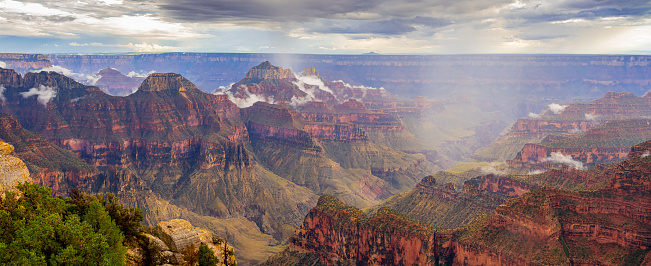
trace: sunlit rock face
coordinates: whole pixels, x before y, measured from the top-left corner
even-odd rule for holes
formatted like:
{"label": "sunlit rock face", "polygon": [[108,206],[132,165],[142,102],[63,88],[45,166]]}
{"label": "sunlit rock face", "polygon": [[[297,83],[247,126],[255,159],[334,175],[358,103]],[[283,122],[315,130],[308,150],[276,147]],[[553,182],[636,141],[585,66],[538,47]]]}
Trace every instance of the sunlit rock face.
{"label": "sunlit rock face", "polygon": [[55,195],[61,195],[66,194],[68,189],[75,187],[82,189],[89,189],[99,173],[96,167],[87,164],[72,153],[53,145],[39,135],[24,129],[16,119],[9,115],[0,112],[0,141],[4,141],[12,144],[14,148],[14,155],[24,161],[30,171],[30,175],[34,182],[44,186],[48,186],[52,188]]}
{"label": "sunlit rock face", "polygon": [[303,265],[310,263],[309,265],[360,265],[431,265],[438,260],[439,245],[437,243],[437,235],[428,227],[415,222],[388,209],[382,209],[373,217],[368,217],[358,209],[346,205],[337,198],[330,196],[322,196],[317,206],[309,212],[303,224],[290,239],[290,246],[282,253],[270,259],[262,265]]}
{"label": "sunlit rock face", "polygon": [[32,182],[27,167],[23,161],[11,155],[14,149],[13,146],[4,142],[0,142],[0,196],[4,198],[6,191],[17,191],[16,187],[19,183],[28,182]]}
{"label": "sunlit rock face", "polygon": [[[204,245],[208,247],[219,260],[218,266],[225,265],[224,260],[226,257],[230,263],[227,265],[232,265],[236,260],[234,253],[228,254],[225,258],[224,251],[232,252],[234,248],[217,237],[214,238],[212,232],[195,226],[186,220],[180,219],[173,219],[166,221],[161,221],[153,230],[152,234],[146,234],[144,235],[153,246],[157,247],[160,252],[160,263],[167,265],[185,265],[184,255],[192,251],[197,252],[200,246]],[[134,249],[130,249],[128,253],[129,260],[127,265],[142,265],[142,254],[139,254],[141,250]]]}

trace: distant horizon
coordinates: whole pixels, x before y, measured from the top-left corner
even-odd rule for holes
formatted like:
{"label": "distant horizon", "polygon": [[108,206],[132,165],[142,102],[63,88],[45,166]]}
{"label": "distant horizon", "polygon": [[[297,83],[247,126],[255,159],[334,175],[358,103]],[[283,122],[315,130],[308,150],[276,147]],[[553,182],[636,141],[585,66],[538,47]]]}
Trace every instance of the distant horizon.
{"label": "distant horizon", "polygon": [[640,53],[636,54],[635,53],[591,54],[587,53],[583,54],[579,53],[451,53],[429,54],[389,54],[377,53],[373,54],[363,53],[304,53],[262,52],[203,52],[199,51],[187,52],[178,51],[156,52],[131,52],[93,53],[68,53],[64,52],[60,53],[52,53],[24,52],[4,52],[0,51],[0,54],[34,55],[107,55],[136,55],[159,54],[274,54],[297,55],[313,55],[336,56],[409,56],[651,56],[651,53],[647,54]]}

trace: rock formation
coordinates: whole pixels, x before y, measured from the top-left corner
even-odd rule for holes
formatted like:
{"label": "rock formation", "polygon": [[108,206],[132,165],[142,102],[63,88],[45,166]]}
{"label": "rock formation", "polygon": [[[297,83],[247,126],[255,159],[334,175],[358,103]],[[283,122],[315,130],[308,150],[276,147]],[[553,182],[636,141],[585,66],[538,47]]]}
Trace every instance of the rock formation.
{"label": "rock formation", "polygon": [[4,62],[6,64],[5,68],[16,69],[22,72],[50,67],[52,67],[52,65],[45,55],[35,54],[0,54],[0,62]]}
{"label": "rock formation", "polygon": [[15,150],[13,146],[4,142],[0,142],[0,196],[4,198],[6,192],[10,191],[17,192],[16,186],[20,183],[27,182],[33,182],[29,176],[29,172],[24,162],[10,154]]}
{"label": "rock formation", "polygon": [[12,117],[6,114],[0,113],[0,140],[11,143],[15,149],[14,152],[15,156],[23,160],[27,166],[32,180],[40,185],[52,187],[55,195],[65,195],[70,188],[89,189],[94,183],[99,174],[98,169],[92,166],[87,164],[72,153],[61,148],[51,144],[37,134],[26,130]]}
{"label": "rock formation", "polygon": [[559,163],[564,162],[555,161],[550,157],[552,153],[559,153],[565,156],[571,156],[572,159],[583,164],[583,167],[591,168],[601,163],[614,162],[627,158],[631,146],[651,138],[651,120],[645,119],[631,119],[629,120],[619,120],[609,121],[580,135],[551,135],[546,137],[538,144],[530,143],[525,145],[523,149],[519,152],[513,160],[508,161],[510,166],[519,168],[522,167],[529,169],[548,169]]}
{"label": "rock formation", "polygon": [[[519,119],[501,139],[490,146],[479,150],[475,153],[476,157],[483,160],[509,160],[514,158],[517,153],[521,151],[527,143],[538,144],[550,135],[561,134],[575,134],[588,132],[599,125],[609,121],[636,119],[645,119],[651,115],[651,96],[647,94],[640,98],[629,92],[618,93],[614,92],[607,92],[604,97],[588,102],[580,102],[568,104],[557,115],[548,108],[540,114],[533,114],[533,117]],[[617,138],[616,127],[622,127],[621,133],[634,138],[629,140],[630,144],[618,146],[608,143],[604,147],[612,150],[598,151],[588,157],[601,157],[592,159],[586,157],[584,162],[596,164],[620,159],[622,154],[617,148],[622,148],[626,151],[631,145],[647,139],[636,136],[647,131],[635,131],[634,127],[642,128],[646,126],[639,123],[639,122],[619,122],[615,124],[603,125],[593,133],[587,133],[584,139],[601,138],[606,138],[598,134],[610,134],[611,138]],[[578,147],[588,149],[602,146],[588,146]],[[526,156],[515,160],[521,160],[530,161]],[[496,154],[501,155],[496,158]]]}
{"label": "rock formation", "polygon": [[[225,265],[233,265],[237,261],[234,254],[234,249],[220,238],[215,236],[209,231],[201,228],[195,227],[188,221],[181,219],[175,219],[167,221],[161,221],[153,230],[152,234],[144,234],[148,241],[155,246],[160,254],[157,262],[161,265],[186,265],[184,253],[188,254],[195,252],[203,245],[207,246],[219,260],[218,266]],[[140,250],[130,250],[129,255],[129,265],[142,265],[142,255]],[[229,264],[224,264],[225,258]]]}
{"label": "rock formation", "polygon": [[[316,207],[309,212],[303,224],[291,238],[289,247],[282,253],[271,258],[262,265],[303,265],[307,263],[318,263],[326,265],[431,265],[438,261],[438,255],[439,248],[436,242],[437,236],[432,229],[425,225],[415,222],[388,209],[381,209],[374,217],[368,217],[360,210],[346,205],[336,198],[331,196],[321,196]],[[297,260],[287,257],[297,257],[301,258]],[[310,255],[300,255],[306,253]]]}
{"label": "rock formation", "polygon": [[[406,215],[415,220],[425,222],[436,228],[457,228],[471,222],[479,215],[483,213],[491,213],[498,206],[508,199],[517,197],[538,187],[513,178],[491,175],[486,175],[473,178],[464,182],[462,191],[457,191],[453,183],[438,184],[434,176],[428,176],[423,178],[412,191],[392,197],[378,206],[388,207]],[[437,177],[443,176],[440,172]]]}
{"label": "rock formation", "polygon": [[[205,245],[213,251],[215,256],[220,259],[221,265],[224,265],[224,250],[233,251],[233,248],[225,243],[216,243],[211,232],[203,229],[192,226],[188,221],[180,219],[175,219],[173,220],[160,222],[155,228],[155,234],[162,240],[161,251],[163,251],[164,255],[172,256],[171,261],[177,261],[178,264],[182,264],[183,258],[181,253],[189,248],[198,248],[202,245]],[[232,263],[236,261],[235,256],[231,254],[227,254],[228,260]],[[166,251],[170,252],[173,254],[166,253]],[[225,244],[227,247],[223,248]]]}
{"label": "rock formation", "polygon": [[[476,194],[480,191],[515,196],[499,206],[492,215],[480,215],[471,223],[464,227],[453,230],[434,230],[409,220],[387,209],[380,209],[374,218],[367,218],[360,210],[344,205],[333,197],[322,196],[317,207],[310,211],[301,227],[291,239],[289,247],[282,253],[267,260],[266,265],[280,262],[298,265],[305,263],[320,263],[324,265],[350,265],[357,264],[374,265],[389,264],[412,265],[438,265],[442,264],[463,265],[638,265],[649,261],[648,251],[651,246],[651,204],[648,195],[651,191],[651,157],[646,155],[651,147],[651,141],[632,147],[629,159],[615,164],[604,164],[590,171],[608,181],[600,188],[588,191],[569,191],[546,187],[531,190],[513,189],[522,182],[488,176],[466,184],[463,193]],[[425,178],[417,188],[420,194],[436,195],[440,198],[457,199],[461,196],[450,186],[437,187],[433,178]],[[398,251],[411,252],[409,261]],[[409,242],[409,248],[403,248]]]}

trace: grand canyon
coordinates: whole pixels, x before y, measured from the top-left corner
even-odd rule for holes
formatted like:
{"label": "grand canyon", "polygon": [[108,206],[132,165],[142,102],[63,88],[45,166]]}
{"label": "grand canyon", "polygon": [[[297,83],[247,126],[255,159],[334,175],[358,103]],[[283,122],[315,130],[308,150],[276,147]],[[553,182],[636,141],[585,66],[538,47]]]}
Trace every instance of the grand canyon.
{"label": "grand canyon", "polygon": [[[524,265],[552,264],[611,265],[651,263],[648,195],[651,188],[648,178],[651,125],[651,99],[645,92],[644,57],[605,57],[503,56],[296,56],[295,66],[313,63],[299,71],[274,65],[271,55],[249,54],[170,54],[129,56],[95,55],[81,56],[0,54],[7,67],[1,70],[0,139],[11,147],[5,152],[25,163],[22,172],[3,179],[3,190],[13,191],[18,182],[31,182],[50,188],[54,196],[68,196],[79,192],[116,196],[124,206],[142,210],[141,224],[155,229],[143,233],[165,253],[157,263],[182,264],[190,242],[211,247],[222,258],[226,253],[206,233],[228,242],[240,265]],[[494,72],[493,81],[483,80],[481,88],[501,87],[490,97],[483,93],[467,93],[478,82],[460,77],[436,75],[425,81],[408,78],[416,66],[435,69],[455,67]],[[524,72],[532,61],[545,66],[547,80],[505,80],[511,65],[523,65]],[[571,75],[582,80],[581,97],[556,93],[561,83],[574,82],[559,74],[567,65],[590,61]],[[627,83],[603,82],[586,92],[592,69],[610,73],[612,77],[631,75]],[[131,245],[128,262],[131,266],[146,263],[145,249]],[[520,97],[523,85],[541,88],[526,99]],[[433,90],[419,94],[423,85],[449,89],[444,93]]]}

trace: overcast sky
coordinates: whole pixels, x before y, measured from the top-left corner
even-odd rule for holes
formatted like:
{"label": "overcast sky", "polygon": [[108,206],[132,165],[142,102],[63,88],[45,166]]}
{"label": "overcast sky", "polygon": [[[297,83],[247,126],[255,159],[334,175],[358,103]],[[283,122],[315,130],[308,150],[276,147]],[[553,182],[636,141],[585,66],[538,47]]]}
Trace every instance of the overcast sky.
{"label": "overcast sky", "polygon": [[564,53],[581,54],[651,54],[651,2],[634,0],[434,0],[430,1],[408,0],[164,0],[141,1],[121,0],[75,0],[69,1],[45,0],[0,0],[0,52],[33,53],[107,53],[130,52],[238,52],[358,54],[372,51],[384,54]]}

